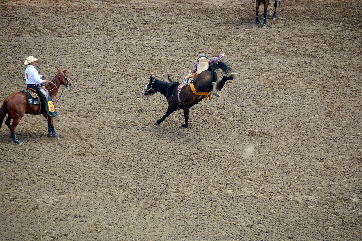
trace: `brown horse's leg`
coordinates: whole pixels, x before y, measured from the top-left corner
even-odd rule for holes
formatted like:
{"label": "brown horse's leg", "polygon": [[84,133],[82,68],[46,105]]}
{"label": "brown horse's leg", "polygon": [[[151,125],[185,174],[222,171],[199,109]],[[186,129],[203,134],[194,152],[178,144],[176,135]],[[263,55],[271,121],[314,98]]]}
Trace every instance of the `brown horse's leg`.
{"label": "brown horse's leg", "polygon": [[273,16],[273,20],[275,20],[277,16],[277,10],[278,0],[275,0],[274,5],[274,11]]}
{"label": "brown horse's leg", "polygon": [[[17,144],[21,144],[22,142],[16,138],[15,130],[17,126],[20,122],[21,117],[19,118],[12,118],[9,114],[5,122],[5,123],[8,127],[10,130],[10,137],[13,141],[13,142]],[[12,119],[12,124],[11,122]]]}
{"label": "brown horse's leg", "polygon": [[259,12],[260,2],[261,4],[260,0],[256,0],[256,24],[260,24],[259,16]]}
{"label": "brown horse's leg", "polygon": [[53,122],[54,118],[55,117],[51,117],[47,116],[48,124],[48,132],[47,136],[50,137],[59,137],[55,130]]}
{"label": "brown horse's leg", "polygon": [[263,22],[263,27],[266,27],[267,21],[267,13],[269,2],[269,0],[265,0],[264,3],[264,7]]}

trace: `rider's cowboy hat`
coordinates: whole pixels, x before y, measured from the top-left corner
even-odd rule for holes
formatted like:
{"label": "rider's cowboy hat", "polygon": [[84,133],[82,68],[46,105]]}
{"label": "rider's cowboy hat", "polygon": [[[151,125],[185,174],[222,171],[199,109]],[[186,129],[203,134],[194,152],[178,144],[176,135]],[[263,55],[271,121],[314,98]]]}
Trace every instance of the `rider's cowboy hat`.
{"label": "rider's cowboy hat", "polygon": [[24,63],[24,65],[27,65],[38,60],[39,59],[37,59],[32,56],[28,56],[30,57],[27,57]]}

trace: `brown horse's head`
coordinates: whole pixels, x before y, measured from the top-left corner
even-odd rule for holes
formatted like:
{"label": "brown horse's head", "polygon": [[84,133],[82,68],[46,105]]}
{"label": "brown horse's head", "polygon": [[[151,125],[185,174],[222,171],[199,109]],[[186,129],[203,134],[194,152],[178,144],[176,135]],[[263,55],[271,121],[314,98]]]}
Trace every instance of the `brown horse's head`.
{"label": "brown horse's head", "polygon": [[57,83],[59,80],[59,85],[61,85],[61,84],[66,86],[67,87],[71,86],[70,85],[70,80],[68,76],[67,71],[65,70],[62,71],[61,69],[57,68],[58,72],[56,76],[55,77],[55,82]]}

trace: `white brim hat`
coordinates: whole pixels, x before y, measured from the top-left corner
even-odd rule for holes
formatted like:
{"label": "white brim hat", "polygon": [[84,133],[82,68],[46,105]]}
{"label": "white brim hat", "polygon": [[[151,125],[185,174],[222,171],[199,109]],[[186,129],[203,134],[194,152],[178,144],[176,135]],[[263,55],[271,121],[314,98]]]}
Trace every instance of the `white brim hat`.
{"label": "white brim hat", "polygon": [[39,59],[37,59],[32,56],[28,56],[30,57],[27,57],[24,63],[24,65],[27,65],[38,60]]}

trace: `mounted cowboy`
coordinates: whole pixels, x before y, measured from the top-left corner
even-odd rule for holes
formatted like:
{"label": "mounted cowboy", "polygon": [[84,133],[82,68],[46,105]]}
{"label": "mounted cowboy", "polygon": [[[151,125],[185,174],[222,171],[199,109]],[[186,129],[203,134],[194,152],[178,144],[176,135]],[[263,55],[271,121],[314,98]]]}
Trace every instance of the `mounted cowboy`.
{"label": "mounted cowboy", "polygon": [[[196,59],[197,61],[194,65],[192,69],[182,82],[183,84],[190,83],[188,82],[192,83],[195,77],[202,72],[206,70],[208,70],[210,65],[218,62],[222,58],[224,57],[225,53],[224,53],[214,58],[210,60],[209,60],[205,54],[199,54]],[[217,93],[218,91],[216,87],[216,82],[213,82],[213,90],[211,93],[216,96],[220,98],[220,94]]]}
{"label": "mounted cowboy", "polygon": [[192,81],[195,77],[195,76],[203,71],[208,69],[210,65],[217,62],[223,57],[224,57],[225,53],[224,53],[210,60],[208,58],[205,54],[199,54],[196,58],[196,62],[193,67],[190,71],[189,73],[184,79],[182,83],[185,83],[192,82]]}
{"label": "mounted cowboy", "polygon": [[46,89],[42,87],[45,84],[50,82],[42,79],[46,77],[44,75],[40,75],[38,71],[35,66],[38,59],[37,59],[32,56],[28,56],[23,64],[27,66],[25,70],[24,75],[26,82],[28,91],[30,89],[31,89],[35,90],[44,104],[46,112],[49,117],[54,117],[58,115],[56,111],[55,110],[53,102],[51,97]]}

